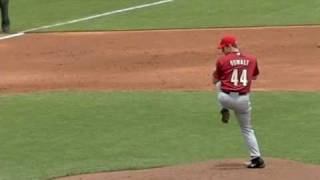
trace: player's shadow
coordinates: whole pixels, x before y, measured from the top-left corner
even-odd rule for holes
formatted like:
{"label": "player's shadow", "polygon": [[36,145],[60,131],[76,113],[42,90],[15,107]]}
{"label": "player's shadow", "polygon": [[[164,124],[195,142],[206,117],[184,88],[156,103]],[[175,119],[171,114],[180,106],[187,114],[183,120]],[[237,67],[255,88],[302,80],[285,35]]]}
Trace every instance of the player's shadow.
{"label": "player's shadow", "polygon": [[215,165],[215,168],[219,170],[242,170],[246,169],[246,168],[245,164],[241,163],[231,162],[222,162],[220,163]]}

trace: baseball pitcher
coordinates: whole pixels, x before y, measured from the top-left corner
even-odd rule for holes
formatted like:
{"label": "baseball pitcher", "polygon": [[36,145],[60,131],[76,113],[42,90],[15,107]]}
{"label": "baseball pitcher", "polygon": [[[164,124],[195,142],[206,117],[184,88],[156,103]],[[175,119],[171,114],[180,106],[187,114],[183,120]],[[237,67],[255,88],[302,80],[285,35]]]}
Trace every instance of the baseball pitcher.
{"label": "baseball pitcher", "polygon": [[257,140],[251,124],[251,116],[250,89],[252,81],[256,79],[259,74],[258,64],[256,58],[242,53],[240,52],[235,36],[226,36],[221,39],[218,49],[219,47],[224,55],[224,56],[218,59],[216,63],[216,68],[213,74],[213,82],[217,87],[218,100],[221,107],[222,122],[227,124],[230,117],[230,110],[233,110],[240,126],[242,134],[248,147],[251,158],[247,168],[264,168],[265,166],[264,160],[262,159]]}

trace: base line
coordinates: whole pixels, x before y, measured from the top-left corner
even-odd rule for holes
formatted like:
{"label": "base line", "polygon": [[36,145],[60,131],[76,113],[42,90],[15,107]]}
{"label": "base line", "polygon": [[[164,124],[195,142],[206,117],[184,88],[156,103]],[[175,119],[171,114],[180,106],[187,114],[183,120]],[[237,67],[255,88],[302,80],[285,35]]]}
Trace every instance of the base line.
{"label": "base line", "polygon": [[72,24],[89,20],[95,19],[97,18],[111,15],[125,12],[143,8],[154,6],[166,3],[172,2],[175,0],[164,0],[160,1],[152,3],[139,5],[123,9],[117,10],[112,11],[86,17],[68,21],[54,24],[50,25],[43,26],[25,30],[18,33],[13,34],[1,37],[0,36],[0,40],[8,39],[20,36],[23,36],[25,33],[30,32],[56,27],[65,25]]}
{"label": "base line", "polygon": [[26,33],[21,32],[19,33],[17,33],[4,36],[0,37],[0,40],[3,40],[13,38],[20,36],[22,36]]}

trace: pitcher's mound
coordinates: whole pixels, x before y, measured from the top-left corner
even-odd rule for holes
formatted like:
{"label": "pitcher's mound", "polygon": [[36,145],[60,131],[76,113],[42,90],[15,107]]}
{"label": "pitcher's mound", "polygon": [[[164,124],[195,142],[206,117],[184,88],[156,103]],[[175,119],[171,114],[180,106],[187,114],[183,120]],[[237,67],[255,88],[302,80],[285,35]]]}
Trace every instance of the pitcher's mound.
{"label": "pitcher's mound", "polygon": [[216,161],[211,161],[187,165],[175,166],[142,170],[122,171],[117,172],[101,173],[68,177],[62,178],[59,180],[320,180],[320,166],[303,164],[292,161],[272,158],[267,158],[265,159],[267,166],[263,169],[247,169],[244,164],[244,161],[239,159],[235,159]]}

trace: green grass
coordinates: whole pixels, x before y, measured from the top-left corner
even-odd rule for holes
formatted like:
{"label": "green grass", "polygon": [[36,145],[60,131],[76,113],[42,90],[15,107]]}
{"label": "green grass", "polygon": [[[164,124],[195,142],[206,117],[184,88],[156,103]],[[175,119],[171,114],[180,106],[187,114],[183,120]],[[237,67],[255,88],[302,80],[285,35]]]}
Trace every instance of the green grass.
{"label": "green grass", "polygon": [[[227,125],[220,123],[215,95],[211,92],[58,92],[54,93],[38,93],[15,95],[0,95],[0,167],[0,180],[25,179],[43,179],[70,174],[111,170],[144,168],[163,165],[195,162],[208,160],[238,157],[247,158],[248,154],[233,116],[231,123]],[[319,141],[318,131],[320,111],[318,104],[320,93],[286,93],[254,93],[253,98],[254,114],[253,112],[254,125],[264,156],[286,158],[311,163],[320,164]]]}
{"label": "green grass", "polygon": [[[44,31],[61,31],[114,30],[143,29],[193,28],[218,27],[254,26],[286,25],[309,24],[320,24],[320,1],[316,0],[295,0],[285,1],[271,0],[267,1],[263,0],[243,0],[239,1],[229,0],[220,1],[206,0],[175,0],[174,2],[161,5],[132,11],[99,18],[85,22],[62,26],[57,28],[47,29]],[[13,30],[17,32],[31,28],[62,22],[120,9],[126,8],[147,3],[157,2],[158,0],[92,0],[88,1],[70,0],[17,0],[10,2],[10,8]]]}
{"label": "green grass", "polygon": [[155,0],[94,0],[87,1],[71,0],[16,0],[11,2],[10,3],[10,15],[12,22],[12,30],[17,32],[32,28],[63,22],[76,19],[106,12],[133,6],[146,3],[155,2]]}

